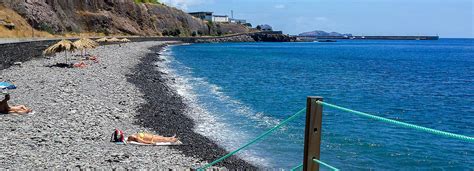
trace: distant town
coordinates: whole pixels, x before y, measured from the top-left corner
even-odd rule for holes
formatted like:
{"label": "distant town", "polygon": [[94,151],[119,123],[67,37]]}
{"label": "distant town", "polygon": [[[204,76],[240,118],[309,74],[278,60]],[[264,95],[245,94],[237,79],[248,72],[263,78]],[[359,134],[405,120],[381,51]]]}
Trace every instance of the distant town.
{"label": "distant town", "polygon": [[[196,18],[198,18],[205,21],[216,23],[228,23],[239,24],[252,28],[252,24],[247,22],[247,20],[243,19],[238,19],[234,18],[233,13],[233,11],[231,11],[231,17],[230,17],[227,15],[216,15],[212,13],[214,12],[206,12],[202,11],[200,12],[191,12],[187,14],[189,14]],[[273,29],[270,25],[266,24],[260,24],[262,25],[257,25],[256,29],[260,30],[261,31],[273,31]]]}

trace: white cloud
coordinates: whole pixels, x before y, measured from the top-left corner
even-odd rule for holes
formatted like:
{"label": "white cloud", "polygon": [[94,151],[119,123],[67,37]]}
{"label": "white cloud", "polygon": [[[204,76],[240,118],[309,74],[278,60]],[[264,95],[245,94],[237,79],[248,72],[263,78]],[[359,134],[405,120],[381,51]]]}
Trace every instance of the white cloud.
{"label": "white cloud", "polygon": [[286,8],[286,6],[282,4],[277,4],[279,5],[275,5],[274,8],[278,9],[282,9]]}
{"label": "white cloud", "polygon": [[315,17],[314,19],[317,21],[326,21],[329,19],[325,17]]}
{"label": "white cloud", "polygon": [[162,0],[159,2],[162,2],[168,5],[179,8],[183,10],[187,10],[190,6],[197,5],[201,4],[205,2],[209,2],[210,1],[202,0]]}

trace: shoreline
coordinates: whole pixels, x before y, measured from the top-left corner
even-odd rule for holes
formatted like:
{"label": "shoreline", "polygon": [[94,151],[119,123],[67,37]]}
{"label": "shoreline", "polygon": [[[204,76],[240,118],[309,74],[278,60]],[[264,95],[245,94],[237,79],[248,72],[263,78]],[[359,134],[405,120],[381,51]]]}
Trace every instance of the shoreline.
{"label": "shoreline", "polygon": [[[91,63],[85,68],[51,68],[46,66],[59,62],[64,62],[64,53],[59,53],[57,57],[49,58],[35,58],[31,57],[20,66],[13,66],[6,69],[0,70],[0,80],[14,83],[19,88],[9,91],[12,98],[9,102],[10,105],[25,105],[34,110],[35,114],[20,115],[10,114],[0,115],[0,130],[4,135],[0,142],[0,168],[7,169],[53,169],[89,169],[93,168],[136,169],[189,169],[198,167],[204,164],[202,159],[212,159],[221,153],[205,153],[207,147],[215,147],[221,149],[211,141],[201,141],[191,146],[170,147],[166,146],[149,146],[117,145],[110,142],[110,136],[115,128],[122,129],[127,135],[142,131],[168,136],[175,134],[176,130],[166,128],[164,124],[158,124],[160,129],[152,129],[153,122],[143,122],[146,117],[155,115],[142,110],[148,103],[150,93],[146,92],[128,81],[136,69],[143,65],[144,59],[154,58],[147,54],[156,53],[147,49],[167,42],[142,42],[117,45],[101,46],[88,52],[99,57],[99,63]],[[185,141],[193,140],[197,134],[180,130],[177,135],[185,143],[196,143]],[[158,105],[148,109],[178,112],[177,108],[184,106],[174,105],[174,109],[165,109],[169,106]],[[178,98],[163,90],[162,93],[169,94],[167,104],[180,104]],[[169,124],[179,125],[183,120],[169,119]],[[229,168],[248,165],[236,162],[235,166],[229,163]],[[181,129],[188,128],[191,132],[191,127],[182,127]],[[176,116],[184,116],[176,112]],[[148,69],[153,69],[150,63]],[[69,59],[74,58],[71,53]],[[151,76],[144,79],[152,79]],[[157,87],[148,87],[152,89]]]}
{"label": "shoreline", "polygon": [[[138,110],[137,121],[142,125],[150,128],[166,136],[170,136],[177,133],[177,135],[185,145],[181,146],[174,146],[170,148],[180,150],[184,155],[198,158],[203,161],[210,162],[229,153],[212,140],[193,131],[195,124],[193,119],[189,118],[185,112],[189,106],[184,102],[183,98],[168,86],[168,78],[165,78],[163,73],[157,70],[155,62],[163,62],[159,58],[159,54],[166,45],[162,45],[149,48],[152,52],[141,58],[140,63],[133,68],[133,74],[128,75],[127,81],[136,85],[141,92],[146,95],[143,97],[147,103],[142,105]],[[233,156],[214,166],[223,167],[230,169],[250,169],[255,170],[257,167],[235,156]]]}
{"label": "shoreline", "polygon": [[[99,63],[89,65],[84,69],[45,67],[57,62],[64,62],[64,52],[53,58],[39,58],[34,55],[24,57],[25,61],[19,66],[13,66],[0,70],[0,80],[12,82],[19,88],[8,92],[13,96],[10,105],[25,105],[33,109],[36,113],[25,115],[0,115],[0,131],[4,133],[0,146],[0,168],[31,168],[41,168],[45,169],[58,168],[74,168],[85,169],[89,168],[144,169],[168,168],[173,169],[195,169],[228,153],[213,141],[193,131],[194,122],[184,112],[187,107],[182,98],[171,88],[166,85],[166,80],[153,64],[159,60],[157,52],[171,42],[139,42],[101,46],[88,52],[99,57]],[[179,146],[122,146],[109,142],[110,135],[115,128],[125,130],[126,136],[137,132],[144,131],[165,136],[177,135],[185,145]],[[235,156],[215,166],[215,168],[238,169],[254,169],[258,168]],[[38,51],[38,46],[21,53],[34,54]],[[75,58],[72,53],[69,58]]]}

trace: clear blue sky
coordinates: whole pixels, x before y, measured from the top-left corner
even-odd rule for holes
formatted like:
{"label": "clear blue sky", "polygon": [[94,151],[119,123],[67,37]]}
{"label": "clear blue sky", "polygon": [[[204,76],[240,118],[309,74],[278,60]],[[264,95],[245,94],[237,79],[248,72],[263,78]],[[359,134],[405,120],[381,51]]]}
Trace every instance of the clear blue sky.
{"label": "clear blue sky", "polygon": [[441,37],[467,37],[474,38],[474,11],[473,0],[161,0],[168,4],[182,9],[188,12],[195,11],[212,11],[216,14],[226,14],[230,16],[230,11],[234,9],[234,14],[235,18],[246,19],[254,25],[263,24],[270,24],[277,30],[282,30],[286,33],[291,34],[297,34],[302,32],[315,30],[334,31],[345,33],[352,33],[356,35],[438,35]]}

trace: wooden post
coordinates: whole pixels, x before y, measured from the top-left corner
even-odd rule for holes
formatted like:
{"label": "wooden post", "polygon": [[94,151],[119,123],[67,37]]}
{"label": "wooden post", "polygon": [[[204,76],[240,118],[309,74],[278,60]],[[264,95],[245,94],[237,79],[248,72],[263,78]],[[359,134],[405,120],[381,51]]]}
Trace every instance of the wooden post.
{"label": "wooden post", "polygon": [[313,163],[313,159],[320,159],[320,146],[321,142],[322,124],[322,106],[315,101],[323,101],[322,97],[315,96],[307,97],[306,121],[304,152],[303,171],[319,171],[319,164],[314,162]]}

